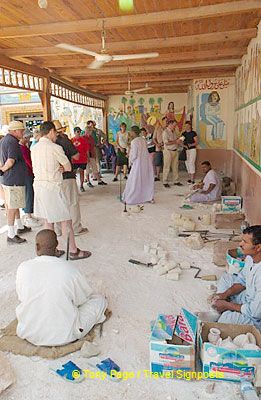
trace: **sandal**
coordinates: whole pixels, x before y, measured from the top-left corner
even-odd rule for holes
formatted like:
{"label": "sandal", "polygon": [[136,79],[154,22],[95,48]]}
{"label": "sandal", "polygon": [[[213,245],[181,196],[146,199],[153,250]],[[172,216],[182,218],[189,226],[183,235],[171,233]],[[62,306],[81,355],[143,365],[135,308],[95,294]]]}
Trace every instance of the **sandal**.
{"label": "sandal", "polygon": [[[69,259],[73,261],[74,260],[78,260],[87,258],[91,256],[92,254],[91,252],[87,251],[81,250],[78,248],[77,247],[77,252],[75,253],[70,252],[69,255]],[[82,255],[79,254],[82,253]]]}
{"label": "sandal", "polygon": [[55,257],[59,258],[66,253],[64,252],[66,251],[62,250],[56,249],[55,252]]}

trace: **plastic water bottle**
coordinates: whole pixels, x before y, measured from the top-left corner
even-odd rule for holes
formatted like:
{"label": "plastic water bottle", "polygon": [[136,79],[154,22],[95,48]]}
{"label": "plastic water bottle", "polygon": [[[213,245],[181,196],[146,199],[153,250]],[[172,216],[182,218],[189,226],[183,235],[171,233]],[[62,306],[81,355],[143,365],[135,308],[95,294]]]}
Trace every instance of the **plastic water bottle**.
{"label": "plastic water bottle", "polygon": [[259,400],[259,398],[253,385],[249,380],[242,380],[241,383],[241,392],[244,400]]}

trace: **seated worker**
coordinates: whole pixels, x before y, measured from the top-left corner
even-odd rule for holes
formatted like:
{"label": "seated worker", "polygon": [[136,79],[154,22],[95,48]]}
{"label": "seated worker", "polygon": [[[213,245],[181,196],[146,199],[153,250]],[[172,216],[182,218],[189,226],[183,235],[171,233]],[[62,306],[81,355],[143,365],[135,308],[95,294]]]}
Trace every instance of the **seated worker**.
{"label": "seated worker", "polygon": [[217,294],[212,296],[212,305],[221,315],[217,321],[221,323],[246,324],[255,325],[260,331],[261,327],[261,225],[257,225],[246,228],[243,232],[242,240],[240,244],[242,251],[245,256],[245,266],[237,276],[232,274],[224,273],[217,285]]}
{"label": "seated worker", "polygon": [[17,329],[17,336],[39,346],[57,346],[67,344],[83,337],[89,332],[94,325],[103,322],[105,319],[104,313],[107,306],[107,300],[101,295],[95,295],[77,266],[76,267],[70,262],[55,257],[55,251],[58,244],[56,235],[54,231],[47,229],[39,231],[36,237],[36,247],[37,257],[24,262],[18,267],[16,281],[16,290],[20,303],[16,309],[16,313],[18,322]]}
{"label": "seated worker", "polygon": [[202,182],[193,186],[193,189],[199,189],[198,191],[190,196],[190,202],[208,202],[220,200],[221,194],[221,183],[217,173],[213,170],[209,161],[205,161],[201,163],[203,172],[206,174]]}

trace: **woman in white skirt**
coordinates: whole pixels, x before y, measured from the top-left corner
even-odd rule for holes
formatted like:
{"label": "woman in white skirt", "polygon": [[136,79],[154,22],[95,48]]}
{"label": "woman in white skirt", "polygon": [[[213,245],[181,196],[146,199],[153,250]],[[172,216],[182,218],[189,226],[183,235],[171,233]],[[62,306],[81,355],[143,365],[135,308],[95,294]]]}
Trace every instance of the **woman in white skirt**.
{"label": "woman in white skirt", "polygon": [[186,159],[185,163],[187,171],[189,175],[189,178],[187,182],[190,184],[194,184],[195,172],[195,165],[197,152],[196,148],[198,144],[198,137],[196,132],[192,130],[192,125],[190,121],[186,121],[185,126],[185,133],[184,131],[181,137],[183,141],[183,145],[186,150]]}

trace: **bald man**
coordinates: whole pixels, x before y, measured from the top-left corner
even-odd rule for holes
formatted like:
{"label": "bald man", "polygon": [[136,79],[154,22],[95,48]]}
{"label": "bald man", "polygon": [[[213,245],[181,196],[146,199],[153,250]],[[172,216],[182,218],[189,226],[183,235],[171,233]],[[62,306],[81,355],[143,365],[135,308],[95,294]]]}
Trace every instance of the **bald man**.
{"label": "bald man", "polygon": [[86,280],[77,267],[70,262],[59,259],[55,257],[55,253],[58,243],[56,234],[53,230],[43,229],[36,236],[36,250],[37,256],[33,259],[24,262],[18,267],[16,281],[16,290],[20,303],[16,309],[16,313],[18,322],[17,330],[17,334],[20,338],[25,339],[35,345],[44,346],[57,346],[67,344],[83,337],[89,332],[94,325],[103,322],[105,319],[104,313],[107,306],[107,300],[101,295],[95,295]]}

